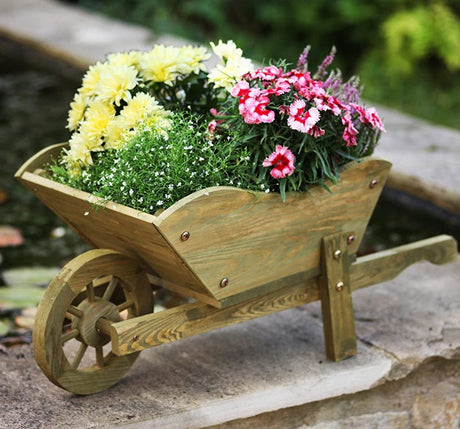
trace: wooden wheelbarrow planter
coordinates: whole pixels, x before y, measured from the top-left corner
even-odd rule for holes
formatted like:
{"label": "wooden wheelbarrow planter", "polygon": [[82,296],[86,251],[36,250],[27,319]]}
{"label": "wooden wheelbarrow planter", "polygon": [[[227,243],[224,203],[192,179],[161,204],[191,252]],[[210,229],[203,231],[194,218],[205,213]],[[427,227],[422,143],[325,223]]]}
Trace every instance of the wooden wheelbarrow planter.
{"label": "wooden wheelbarrow planter", "polygon": [[[288,196],[285,204],[277,194],[256,193],[228,187],[217,187],[197,192],[181,200],[156,217],[115,203],[98,201],[96,197],[42,177],[40,169],[62,150],[63,145],[56,145],[43,150],[24,164],[16,174],[17,178],[95,249],[78,256],[66,265],[50,284],[39,306],[33,336],[36,359],[42,370],[53,383],[74,393],[87,394],[104,390],[117,382],[130,367],[140,351],[147,348],[305,304],[321,299],[327,357],[337,361],[357,354],[352,303],[352,291],[394,278],[409,265],[422,259],[441,265],[457,259],[457,246],[454,239],[444,235],[359,258],[355,255],[391,167],[388,161],[371,158],[346,165],[341,172],[341,180],[338,185],[329,184],[332,194],[318,186],[311,189],[311,193]],[[153,314],[152,286],[165,288],[197,300]],[[103,204],[104,208],[95,207],[95,203]],[[70,343],[77,344],[69,352]]]}

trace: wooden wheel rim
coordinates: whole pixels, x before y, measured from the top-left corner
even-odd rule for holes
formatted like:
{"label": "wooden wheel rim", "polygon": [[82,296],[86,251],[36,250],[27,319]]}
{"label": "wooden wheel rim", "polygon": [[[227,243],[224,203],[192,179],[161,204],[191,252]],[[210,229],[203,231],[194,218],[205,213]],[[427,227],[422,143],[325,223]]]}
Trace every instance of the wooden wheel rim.
{"label": "wooden wheel rim", "polygon": [[130,317],[143,315],[152,311],[152,292],[145,273],[133,259],[114,251],[97,249],[82,254],[70,261],[57,275],[46,290],[38,308],[34,327],[33,338],[34,351],[37,363],[49,380],[60,387],[77,394],[89,394],[105,390],[117,382],[129,369],[139,354],[138,353],[122,356],[118,356],[110,352],[105,356],[100,356],[100,366],[94,365],[83,369],[73,368],[64,353],[62,327],[72,303],[79,294],[84,291],[89,283],[102,276],[112,276],[120,279],[126,297],[132,300]]}

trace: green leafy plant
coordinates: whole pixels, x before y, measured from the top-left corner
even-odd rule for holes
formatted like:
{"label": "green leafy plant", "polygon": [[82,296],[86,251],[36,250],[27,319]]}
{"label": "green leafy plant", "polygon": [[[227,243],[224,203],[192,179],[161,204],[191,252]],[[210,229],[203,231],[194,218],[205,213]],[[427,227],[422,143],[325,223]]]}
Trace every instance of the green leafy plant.
{"label": "green leafy plant", "polygon": [[435,0],[426,5],[419,5],[413,8],[397,12],[389,17],[382,25],[383,33],[385,40],[385,48],[387,59],[387,65],[391,67],[391,74],[411,74],[420,62],[432,55],[437,56],[451,71],[460,70],[460,21],[448,6],[442,2]]}
{"label": "green leafy plant", "polygon": [[167,134],[155,132],[143,125],[139,128],[126,145],[121,148],[96,153],[92,165],[77,176],[70,175],[67,168],[57,163],[50,166],[51,177],[55,180],[107,200],[117,202],[148,213],[153,213],[160,209],[166,209],[177,201],[193,192],[215,186],[232,186],[255,190],[263,190],[263,186],[257,185],[251,173],[250,160],[247,150],[243,147],[237,148],[227,142],[238,140],[238,136],[231,129],[224,135],[215,136],[212,140],[208,138],[207,122],[202,117],[186,112],[179,111],[171,115],[171,124]]}

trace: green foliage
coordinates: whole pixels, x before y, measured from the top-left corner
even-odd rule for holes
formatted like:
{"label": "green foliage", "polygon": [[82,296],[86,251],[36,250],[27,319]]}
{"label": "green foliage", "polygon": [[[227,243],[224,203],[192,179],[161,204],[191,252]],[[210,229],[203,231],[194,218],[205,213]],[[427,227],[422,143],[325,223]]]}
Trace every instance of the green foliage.
{"label": "green foliage", "polygon": [[432,55],[437,57],[452,71],[460,69],[460,21],[446,4],[436,0],[427,5],[420,5],[410,9],[399,11],[392,15],[383,23],[382,27],[385,43],[387,64],[393,74],[412,74],[420,61]]}
{"label": "green foliage", "polygon": [[93,165],[85,168],[80,176],[76,177],[71,176],[66,169],[57,163],[50,166],[52,179],[87,192],[107,200],[126,205],[142,211],[153,213],[159,209],[166,208],[192,192],[214,186],[223,185],[242,187],[246,189],[261,189],[254,181],[250,174],[249,159],[246,148],[236,148],[228,143],[238,138],[230,129],[227,136],[218,137],[214,140],[207,138],[207,124],[199,117],[195,117],[185,113],[177,113],[172,116],[172,126],[167,137],[144,128],[139,130],[125,148],[117,150],[111,150],[94,154]]}

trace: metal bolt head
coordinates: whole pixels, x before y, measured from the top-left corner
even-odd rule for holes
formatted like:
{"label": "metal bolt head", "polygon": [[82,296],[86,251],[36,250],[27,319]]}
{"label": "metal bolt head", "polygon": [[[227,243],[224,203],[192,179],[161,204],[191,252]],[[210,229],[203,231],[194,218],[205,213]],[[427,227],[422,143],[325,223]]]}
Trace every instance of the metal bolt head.
{"label": "metal bolt head", "polygon": [[340,281],[340,283],[339,281],[336,285],[336,289],[338,292],[342,291],[344,287],[344,283]]}
{"label": "metal bolt head", "polygon": [[186,231],[182,232],[182,233],[180,237],[181,241],[187,241],[190,237],[190,233],[189,231]]}
{"label": "metal bolt head", "polygon": [[228,286],[229,280],[228,278],[222,278],[220,282],[220,287],[223,288],[227,286]]}
{"label": "metal bolt head", "polygon": [[333,255],[334,259],[339,259],[341,257],[342,253],[343,252],[339,249],[338,249],[334,251]]}
{"label": "metal bolt head", "polygon": [[369,185],[369,186],[372,190],[378,183],[378,180],[375,179],[371,181]]}
{"label": "metal bolt head", "polygon": [[347,240],[347,244],[349,245],[352,244],[352,243],[355,239],[354,235],[349,235],[351,236],[348,236]]}

